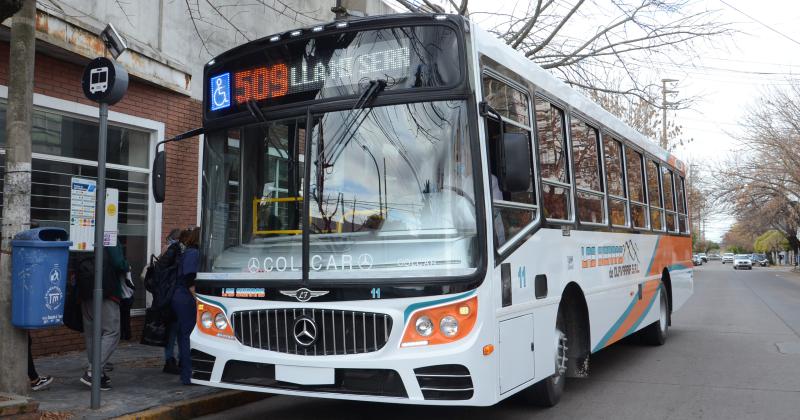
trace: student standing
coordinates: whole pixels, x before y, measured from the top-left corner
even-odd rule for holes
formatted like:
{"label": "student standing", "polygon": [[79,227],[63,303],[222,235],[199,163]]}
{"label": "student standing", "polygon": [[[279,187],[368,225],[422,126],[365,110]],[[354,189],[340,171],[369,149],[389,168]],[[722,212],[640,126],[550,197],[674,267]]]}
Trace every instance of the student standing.
{"label": "student standing", "polygon": [[194,296],[194,287],[196,274],[199,268],[199,256],[200,228],[189,229],[188,236],[184,244],[186,248],[179,257],[177,282],[171,302],[172,307],[178,321],[177,335],[180,363],[180,379],[183,384],[190,385],[191,377],[190,337],[196,322],[196,304]]}
{"label": "student standing", "polygon": [[[119,276],[127,271],[129,266],[124,257],[124,250],[119,243],[114,247],[104,247],[104,257],[102,285],[103,289],[103,297],[101,305],[101,357],[100,355],[102,376],[100,380],[100,390],[111,390],[110,379],[105,373],[106,364],[118,345],[120,337],[120,313],[119,304],[122,294]],[[83,320],[84,334],[89,364],[88,369],[80,379],[87,387],[92,385],[91,369],[93,344],[93,293],[95,260],[92,254],[80,260],[78,268],[78,280]]]}

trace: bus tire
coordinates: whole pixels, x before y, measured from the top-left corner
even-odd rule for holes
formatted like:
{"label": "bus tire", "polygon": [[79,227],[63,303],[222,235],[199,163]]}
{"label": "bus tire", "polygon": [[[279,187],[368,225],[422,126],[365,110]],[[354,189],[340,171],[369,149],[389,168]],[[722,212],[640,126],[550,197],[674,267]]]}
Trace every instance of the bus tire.
{"label": "bus tire", "polygon": [[662,345],[666,342],[669,323],[669,305],[667,299],[666,291],[662,283],[660,287],[659,296],[659,319],[642,330],[641,338],[644,343],[649,345],[658,346]]}
{"label": "bus tire", "polygon": [[555,336],[555,373],[549,377],[544,379],[533,385],[523,392],[527,401],[534,405],[542,407],[553,407],[559,402],[563,394],[566,379],[567,345],[566,321],[560,309],[557,318]]}

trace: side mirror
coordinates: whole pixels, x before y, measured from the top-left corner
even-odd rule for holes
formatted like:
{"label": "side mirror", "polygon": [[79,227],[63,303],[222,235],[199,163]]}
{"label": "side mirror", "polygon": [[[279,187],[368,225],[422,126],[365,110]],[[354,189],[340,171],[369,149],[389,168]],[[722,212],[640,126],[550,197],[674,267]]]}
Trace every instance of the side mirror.
{"label": "side mirror", "polygon": [[532,176],[530,156],[530,142],[527,134],[523,133],[511,133],[505,132],[501,134],[500,154],[501,164],[499,168],[499,182],[502,190],[508,192],[520,192],[529,190],[532,180]]}
{"label": "side mirror", "polygon": [[157,152],[153,162],[152,183],[153,196],[156,203],[161,203],[165,200],[166,184],[166,150],[162,150]]}

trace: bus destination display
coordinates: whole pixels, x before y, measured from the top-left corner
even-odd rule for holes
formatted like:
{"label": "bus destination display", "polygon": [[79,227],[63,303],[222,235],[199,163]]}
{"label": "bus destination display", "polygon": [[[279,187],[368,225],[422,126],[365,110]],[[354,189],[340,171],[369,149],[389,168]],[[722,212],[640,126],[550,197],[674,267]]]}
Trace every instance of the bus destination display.
{"label": "bus destination display", "polygon": [[308,39],[302,39],[282,45],[274,45],[263,42],[245,46],[243,51],[231,58],[222,57],[206,69],[206,118],[214,119],[228,115],[246,111],[249,103],[255,102],[261,105],[274,105],[344,96],[357,95],[370,80],[383,79],[387,81],[386,91],[432,87],[451,86],[460,80],[461,70],[456,33],[448,27],[441,26],[391,28],[324,35]]}
{"label": "bus destination display", "polygon": [[277,98],[302,92],[319,90],[322,86],[329,87],[347,86],[358,82],[362,79],[381,78],[399,79],[407,77],[410,64],[409,47],[383,49],[357,56],[336,56],[329,59],[310,60],[304,57],[300,62],[290,64],[278,63],[232,72],[223,73],[210,78],[211,99],[209,108],[214,111],[226,108],[232,104],[241,105],[253,100],[258,101]]}

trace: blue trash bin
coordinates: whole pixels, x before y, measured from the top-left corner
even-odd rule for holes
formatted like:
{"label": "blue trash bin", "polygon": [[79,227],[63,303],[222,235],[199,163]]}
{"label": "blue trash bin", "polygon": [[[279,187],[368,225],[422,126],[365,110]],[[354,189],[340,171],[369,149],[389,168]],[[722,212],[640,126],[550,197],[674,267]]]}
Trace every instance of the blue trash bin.
{"label": "blue trash bin", "polygon": [[67,270],[70,242],[66,230],[58,228],[37,228],[21,232],[11,241],[12,249],[12,324],[18,328],[33,329],[59,326],[63,324],[63,316],[65,299]]}

